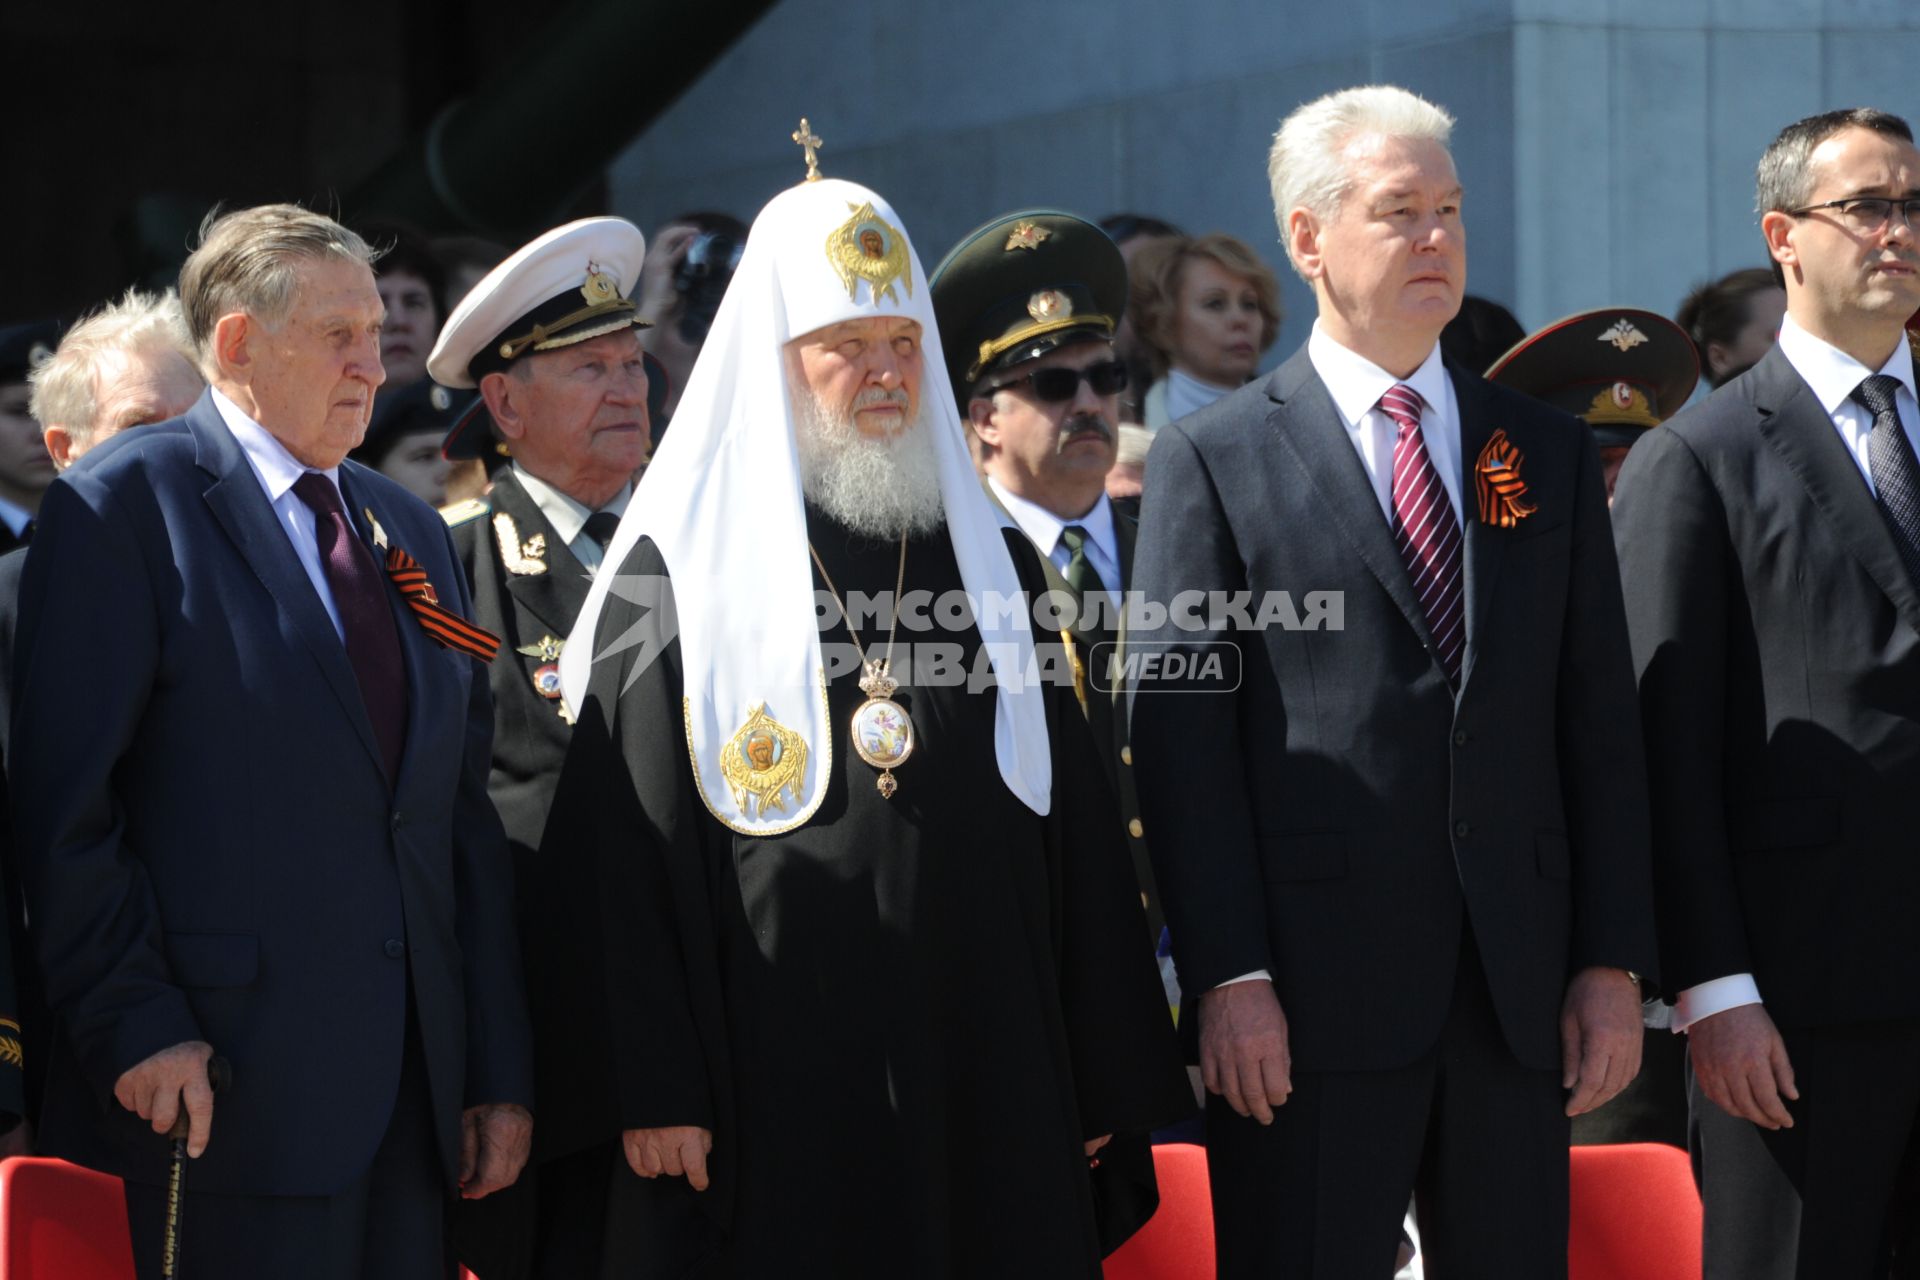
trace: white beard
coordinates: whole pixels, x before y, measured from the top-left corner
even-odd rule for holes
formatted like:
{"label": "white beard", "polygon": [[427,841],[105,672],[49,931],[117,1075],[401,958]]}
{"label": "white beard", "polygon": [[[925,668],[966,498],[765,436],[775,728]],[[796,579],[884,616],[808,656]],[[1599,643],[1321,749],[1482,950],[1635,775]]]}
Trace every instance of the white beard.
{"label": "white beard", "polygon": [[[887,540],[928,533],[945,519],[938,462],[924,401],[914,419],[890,437],[876,438],[861,435],[851,412],[830,412],[807,387],[801,386],[792,395],[802,493],[835,521],[862,535]],[[868,390],[855,403],[860,404],[886,399],[885,393]]]}

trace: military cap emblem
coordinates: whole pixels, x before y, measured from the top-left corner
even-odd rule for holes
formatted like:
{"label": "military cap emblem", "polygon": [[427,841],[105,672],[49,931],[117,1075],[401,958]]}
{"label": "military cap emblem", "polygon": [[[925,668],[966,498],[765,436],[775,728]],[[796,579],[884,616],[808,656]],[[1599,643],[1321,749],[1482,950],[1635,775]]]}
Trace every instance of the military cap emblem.
{"label": "military cap emblem", "polygon": [[808,748],[800,735],[775,721],[766,711],[765,704],[754,705],[746,721],[720,751],[720,770],[740,810],[751,821],[756,809],[763,820],[768,810],[786,812],[785,792],[797,808],[804,804],[804,787]]}
{"label": "military cap emblem", "polygon": [[27,357],[27,363],[30,368],[37,368],[48,361],[54,354],[54,348],[44,342],[36,341],[30,346]]}
{"label": "military cap emblem", "polygon": [[431,387],[429,394],[430,406],[436,411],[445,412],[451,407],[452,399],[450,391],[446,388],[437,384]]}
{"label": "military cap emblem", "polygon": [[1610,327],[1599,335],[1598,341],[1610,343],[1622,352],[1626,352],[1638,345],[1648,342],[1648,337],[1625,318],[1620,318]]}
{"label": "military cap emblem", "polygon": [[1042,322],[1050,320],[1070,318],[1074,313],[1073,303],[1062,291],[1049,289],[1036,292],[1028,299],[1027,312],[1033,320]]}
{"label": "military cap emblem", "polygon": [[588,273],[585,283],[581,289],[581,294],[590,306],[597,306],[618,300],[620,296],[617,283],[612,276],[598,269],[597,265],[590,262],[588,266]]}
{"label": "military cap emblem", "polygon": [[1005,246],[1005,251],[1010,252],[1019,249],[1036,250],[1041,243],[1051,237],[1052,232],[1029,221],[1023,220],[1015,225],[1009,234]]}
{"label": "military cap emblem", "polygon": [[852,215],[829,235],[826,245],[827,258],[848,291],[850,299],[857,299],[858,284],[863,280],[869,285],[871,300],[877,304],[882,296],[899,300],[892,286],[896,280],[903,281],[909,298],[913,291],[910,261],[904,236],[877,214],[871,202],[857,206],[849,204]]}

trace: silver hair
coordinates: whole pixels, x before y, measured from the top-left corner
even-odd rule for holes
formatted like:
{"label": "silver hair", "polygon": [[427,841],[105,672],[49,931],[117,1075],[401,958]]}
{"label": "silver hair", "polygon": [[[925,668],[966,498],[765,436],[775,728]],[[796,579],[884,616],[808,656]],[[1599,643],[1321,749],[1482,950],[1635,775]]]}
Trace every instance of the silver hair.
{"label": "silver hair", "polygon": [[1354,139],[1365,136],[1433,141],[1447,148],[1455,121],[1451,113],[1407,90],[1392,85],[1368,85],[1338,91],[1301,105],[1285,118],[1275,135],[1269,158],[1268,173],[1276,220],[1282,241],[1291,256],[1288,216],[1296,208],[1306,208],[1323,219],[1335,216],[1350,184],[1347,149]]}
{"label": "silver hair", "polygon": [[[902,430],[884,439],[862,435],[851,412],[831,410],[806,384],[795,385],[792,396],[802,492],[834,520],[859,534],[885,539],[931,532],[944,518],[939,462],[926,400],[922,400],[915,418]],[[861,394],[861,402],[889,394],[871,387]]]}
{"label": "silver hair", "polygon": [[379,255],[356,233],[332,219],[293,204],[268,204],[224,213],[213,209],[202,224],[200,243],[180,270],[179,291],[189,333],[204,370],[210,370],[212,336],[216,324],[224,316],[242,311],[272,330],[282,324],[293,307],[297,268],[305,262],[335,258],[357,261],[371,268]]}
{"label": "silver hair", "polygon": [[160,352],[178,354],[192,364],[195,359],[178,296],[171,290],[159,295],[131,288],[120,300],[110,303],[79,321],[65,334],[54,354],[30,373],[31,395],[30,411],[41,427],[63,426],[81,445],[89,442],[94,431],[101,366],[108,358]]}

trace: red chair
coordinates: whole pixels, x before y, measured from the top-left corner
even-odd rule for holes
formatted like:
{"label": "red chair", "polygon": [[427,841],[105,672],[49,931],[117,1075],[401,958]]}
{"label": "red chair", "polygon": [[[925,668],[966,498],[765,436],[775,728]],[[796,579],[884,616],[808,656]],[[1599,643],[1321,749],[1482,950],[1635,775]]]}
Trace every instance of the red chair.
{"label": "red chair", "polygon": [[121,1180],[53,1158],[12,1158],[0,1163],[0,1280],[131,1280],[134,1270]]}
{"label": "red chair", "polygon": [[1569,1280],[1702,1280],[1702,1206],[1686,1152],[1666,1144],[1648,1143],[1570,1147],[1571,1205],[1569,1240]]}
{"label": "red chair", "polygon": [[1164,1144],[1153,1148],[1160,1199],[1158,1210],[1142,1229],[1105,1260],[1104,1280],[1213,1280],[1215,1272],[1215,1242],[1205,1148],[1190,1144]]}

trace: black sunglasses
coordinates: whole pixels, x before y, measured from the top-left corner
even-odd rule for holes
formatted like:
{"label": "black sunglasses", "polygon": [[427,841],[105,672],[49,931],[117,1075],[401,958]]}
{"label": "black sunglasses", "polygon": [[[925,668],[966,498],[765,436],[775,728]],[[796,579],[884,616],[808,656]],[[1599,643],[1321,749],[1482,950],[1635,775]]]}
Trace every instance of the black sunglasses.
{"label": "black sunglasses", "polygon": [[1128,381],[1127,367],[1123,361],[1111,360],[1093,364],[1083,369],[1057,366],[1040,369],[993,384],[988,388],[989,393],[1028,384],[1036,399],[1044,402],[1058,403],[1070,401],[1076,397],[1080,383],[1084,379],[1096,395],[1104,397],[1116,394],[1126,388]]}

